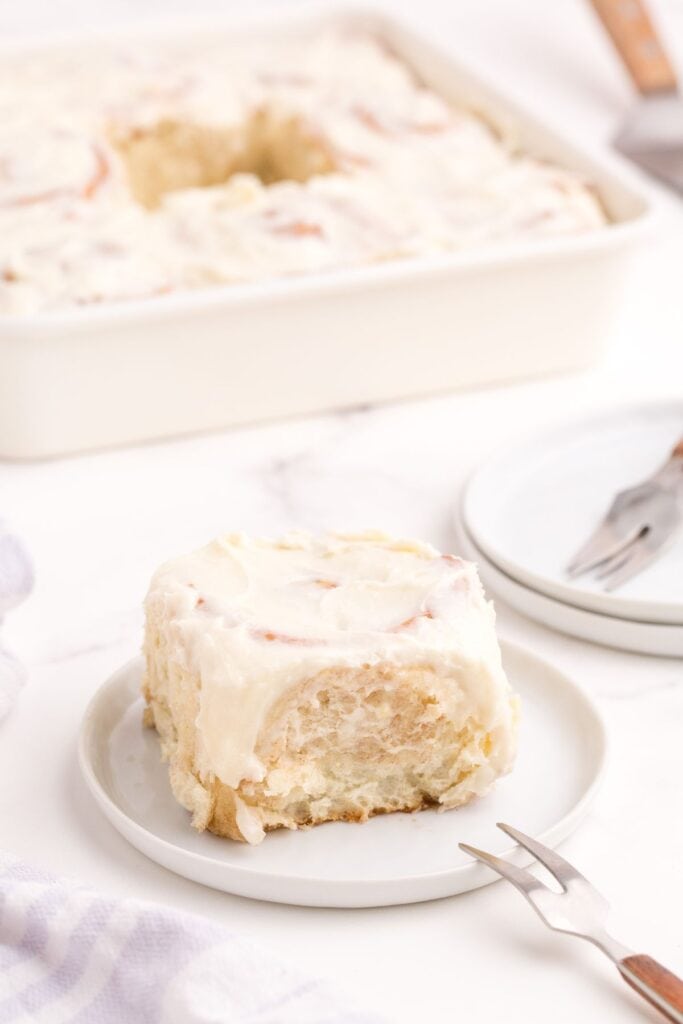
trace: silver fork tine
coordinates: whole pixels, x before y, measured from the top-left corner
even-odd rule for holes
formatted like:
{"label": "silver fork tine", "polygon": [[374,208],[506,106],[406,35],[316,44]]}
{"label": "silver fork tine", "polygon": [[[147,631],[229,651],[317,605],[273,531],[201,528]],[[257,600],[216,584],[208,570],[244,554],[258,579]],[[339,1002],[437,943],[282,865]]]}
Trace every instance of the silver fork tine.
{"label": "silver fork tine", "polygon": [[660,549],[649,550],[644,542],[635,545],[630,549],[625,559],[612,567],[607,573],[602,573],[600,577],[605,579],[605,589],[610,592],[620,586],[629,579],[638,573],[658,557],[660,553]]}
{"label": "silver fork tine", "polygon": [[539,904],[545,895],[551,899],[561,898],[527,870],[520,868],[501,858],[464,843],[459,843],[460,848],[492,869],[516,888],[527,901],[544,923],[549,927],[553,926]]}
{"label": "silver fork tine", "polygon": [[492,869],[508,881],[522,894],[546,925],[556,931],[579,937],[592,943],[611,959],[630,986],[653,1005],[674,1024],[683,1024],[683,980],[647,956],[635,954],[612,937],[604,928],[609,907],[608,903],[574,867],[553,851],[510,826],[499,822],[498,827],[522,846],[550,871],[563,888],[561,893],[552,890],[529,872],[498,857],[464,843],[459,843],[460,848]]}
{"label": "silver fork tine", "polygon": [[611,558],[623,551],[633,540],[633,536],[618,537],[609,523],[603,521],[585,543],[575,554],[567,566],[567,572],[570,577],[575,577],[599,565],[607,559]]}
{"label": "silver fork tine", "polygon": [[577,880],[592,888],[588,880],[567,861],[556,852],[514,828],[504,823],[498,822],[497,827],[503,831],[519,844],[535,856],[538,861],[546,867],[566,891],[568,883],[573,880]]}
{"label": "silver fork tine", "polygon": [[492,854],[462,842],[458,844],[460,848],[488,866],[514,885],[518,890],[528,897],[534,891],[547,888],[543,883],[528,871]]}
{"label": "silver fork tine", "polygon": [[562,887],[562,891],[558,892],[548,887],[537,877],[505,860],[463,843],[459,844],[461,848],[490,867],[513,885],[526,899],[546,925],[554,930],[571,934],[592,941],[615,959],[628,954],[627,950],[610,937],[604,930],[604,922],[608,909],[608,903],[573,866],[551,850],[510,826],[499,824],[500,828],[527,850],[549,870]]}
{"label": "silver fork tine", "polygon": [[627,561],[633,551],[642,546],[643,536],[638,536],[621,549],[606,559],[596,567],[595,576],[596,579],[603,579],[620,567]]}

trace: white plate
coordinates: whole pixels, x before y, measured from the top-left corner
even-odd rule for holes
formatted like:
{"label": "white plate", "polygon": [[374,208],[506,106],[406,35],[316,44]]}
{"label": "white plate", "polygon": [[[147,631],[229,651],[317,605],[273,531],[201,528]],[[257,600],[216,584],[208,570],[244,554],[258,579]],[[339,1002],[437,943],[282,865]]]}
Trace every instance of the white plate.
{"label": "white plate", "polygon": [[593,419],[575,422],[510,449],[487,462],[471,479],[464,494],[463,517],[467,530],[479,549],[510,577],[556,600],[598,613],[637,621],[683,625],[683,532],[663,557],[611,595],[602,591],[600,582],[589,575],[570,582],[564,572],[565,566],[603,516],[616,492],[646,478],[660,465],[683,434],[683,403],[622,409]]}
{"label": "white plate", "polygon": [[514,609],[543,624],[566,634],[620,650],[660,656],[683,657],[683,627],[670,624],[639,623],[633,620],[594,613],[560,602],[519,583],[490,561],[477,546],[458,516],[456,520],[457,549],[463,556],[477,563],[479,573],[485,588],[508,603]]}
{"label": "white plate", "polygon": [[375,906],[417,902],[452,895],[488,884],[498,877],[458,849],[458,841],[469,841],[526,865],[531,859],[495,827],[496,820],[508,821],[553,847],[566,837],[584,816],[596,792],[604,766],[606,742],[603,724],[592,702],[570,679],[528,651],[505,643],[503,658],[512,683],[523,699],[517,766],[511,775],[500,781],[492,794],[460,810],[440,814],[434,811],[376,817],[365,824],[329,823],[308,831],[276,831],[255,848],[192,830],[189,817],[172,796],[156,733],[141,726],[142,702],[139,693],[141,658],[123,667],[96,693],[85,714],[79,741],[79,760],[86,782],[110,822],[140,851],[172,871],[211,887],[252,898],[314,906],[345,907]]}

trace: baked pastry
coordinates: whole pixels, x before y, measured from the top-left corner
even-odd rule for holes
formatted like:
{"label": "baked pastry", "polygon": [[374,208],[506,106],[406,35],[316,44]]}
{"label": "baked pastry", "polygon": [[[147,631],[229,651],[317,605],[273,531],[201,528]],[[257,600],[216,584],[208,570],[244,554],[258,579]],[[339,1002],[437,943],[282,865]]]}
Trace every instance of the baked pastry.
{"label": "baked pastry", "polygon": [[430,807],[455,808],[488,791],[499,776],[511,770],[515,751],[516,702],[505,676],[494,629],[494,616],[472,564],[423,544],[371,532],[357,535],[292,533],[277,542],[227,534],[194,553],[169,561],[154,575],[146,601],[145,678],[146,722],[158,731],[174,795],[192,814],[194,827],[257,844],[269,829],[294,829],[332,820],[364,821],[373,814]]}
{"label": "baked pastry", "polygon": [[369,32],[342,26],[232,39],[223,36],[129,41],[2,55],[0,83],[0,312],[16,313],[151,296],[175,290],[301,274],[445,252],[510,239],[577,233],[604,225],[608,219],[590,184],[581,175],[520,152],[513,133],[500,134],[470,110],[458,109],[418,81],[410,67]]}

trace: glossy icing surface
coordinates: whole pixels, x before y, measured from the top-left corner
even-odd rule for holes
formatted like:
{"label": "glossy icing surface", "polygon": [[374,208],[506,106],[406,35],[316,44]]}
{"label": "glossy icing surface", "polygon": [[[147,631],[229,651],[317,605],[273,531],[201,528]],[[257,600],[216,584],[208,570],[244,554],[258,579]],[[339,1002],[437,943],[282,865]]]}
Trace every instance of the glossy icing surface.
{"label": "glossy icing surface", "polygon": [[[342,29],[236,44],[222,37],[68,48],[4,58],[0,70],[0,313],[20,313],[143,297],[222,283],[253,281],[449,251],[510,239],[580,232],[605,224],[605,214],[588,185],[576,174],[518,153],[479,117],[451,105],[415,80],[409,68],[373,37]],[[130,166],[121,143],[147,134],[166,147],[151,163],[173,162],[171,180],[208,180],[202,187],[170,187],[150,207],[135,197]],[[192,168],[199,147],[206,167]]]}
{"label": "glossy icing surface", "polygon": [[425,665],[460,686],[463,720],[470,705],[483,728],[499,729],[510,748],[496,753],[504,761],[511,759],[514,743],[510,691],[502,668],[492,606],[486,601],[474,565],[418,542],[398,540],[376,532],[355,535],[331,534],[318,537],[297,531],[278,541],[251,539],[240,534],[226,535],[194,553],[169,561],[155,573],[146,602],[149,619],[164,623],[168,657],[202,680],[197,726],[202,748],[202,768],[235,788],[242,779],[259,780],[264,772],[254,750],[268,709],[289,689],[326,668],[345,668],[386,663],[397,666]]}

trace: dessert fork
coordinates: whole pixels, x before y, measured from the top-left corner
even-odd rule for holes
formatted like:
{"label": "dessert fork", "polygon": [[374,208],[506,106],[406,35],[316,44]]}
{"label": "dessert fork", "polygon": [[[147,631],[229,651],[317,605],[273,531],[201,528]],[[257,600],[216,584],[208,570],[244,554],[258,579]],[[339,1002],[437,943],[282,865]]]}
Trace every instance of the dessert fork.
{"label": "dessert fork", "polygon": [[567,572],[572,579],[592,569],[597,569],[597,578],[605,580],[605,590],[612,591],[642,571],[661,554],[666,544],[673,536],[683,520],[683,438],[681,438],[665,464],[647,480],[633,487],[618,492],[603,520],[567,566]]}
{"label": "dessert fork", "polygon": [[562,887],[561,894],[553,891],[528,871],[520,868],[503,859],[464,843],[459,844],[460,848],[491,868],[514,885],[523,895],[549,928],[586,939],[595,945],[613,961],[626,982],[674,1024],[683,1024],[683,981],[650,957],[632,952],[608,934],[604,926],[610,905],[575,868],[557,853],[508,825],[498,822],[498,827],[533,855],[545,866]]}

